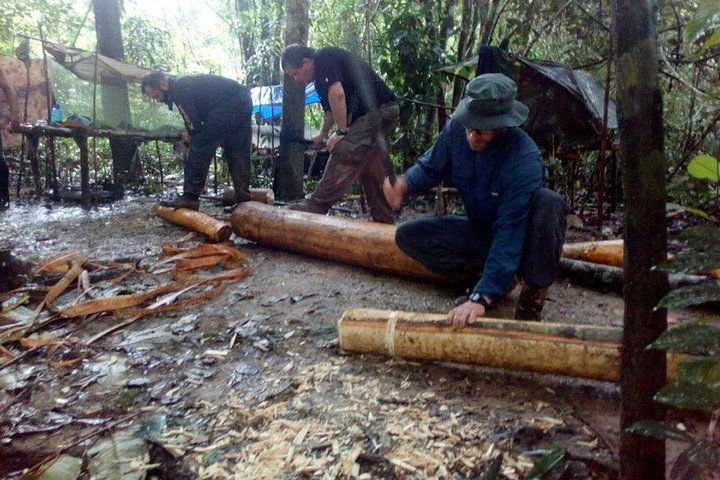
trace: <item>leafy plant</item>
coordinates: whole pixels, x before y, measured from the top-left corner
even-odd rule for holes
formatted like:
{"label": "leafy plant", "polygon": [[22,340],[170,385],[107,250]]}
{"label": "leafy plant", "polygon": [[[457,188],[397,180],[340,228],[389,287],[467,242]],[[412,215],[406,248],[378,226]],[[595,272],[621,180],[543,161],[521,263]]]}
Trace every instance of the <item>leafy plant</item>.
{"label": "leafy plant", "polygon": [[[689,446],[678,456],[668,480],[717,479],[720,471],[720,429],[715,428],[720,417],[720,326],[720,316],[702,318],[694,322],[664,332],[648,349],[658,349],[692,355],[679,363],[675,379],[656,394],[655,401],[683,410],[698,410],[711,412],[711,419],[706,434],[698,440],[693,439],[690,435],[674,426],[663,422],[638,422],[629,427],[628,431],[652,437],[685,442]],[[720,229],[715,227],[694,227],[679,235],[686,243],[686,247],[681,254],[659,266],[663,270],[673,273],[693,271],[714,271],[720,267]],[[663,308],[682,307],[720,301],[720,281],[716,280],[705,284],[676,289],[663,298],[658,306]]]}

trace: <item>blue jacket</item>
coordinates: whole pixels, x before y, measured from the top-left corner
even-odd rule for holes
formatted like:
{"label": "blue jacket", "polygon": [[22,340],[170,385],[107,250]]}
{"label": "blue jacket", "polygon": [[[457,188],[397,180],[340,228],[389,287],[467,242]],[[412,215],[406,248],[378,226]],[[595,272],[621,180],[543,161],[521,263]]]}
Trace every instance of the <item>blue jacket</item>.
{"label": "blue jacket", "polygon": [[409,194],[422,192],[437,185],[449,176],[462,197],[468,219],[474,223],[484,225],[492,230],[492,241],[481,278],[472,290],[493,298],[499,298],[505,295],[504,288],[509,284],[521,261],[529,215],[529,203],[532,193],[544,185],[545,177],[542,155],[534,142],[521,128],[510,128],[507,133],[485,151],[475,152],[469,146],[463,126],[452,120],[442,132],[432,147],[405,174]]}

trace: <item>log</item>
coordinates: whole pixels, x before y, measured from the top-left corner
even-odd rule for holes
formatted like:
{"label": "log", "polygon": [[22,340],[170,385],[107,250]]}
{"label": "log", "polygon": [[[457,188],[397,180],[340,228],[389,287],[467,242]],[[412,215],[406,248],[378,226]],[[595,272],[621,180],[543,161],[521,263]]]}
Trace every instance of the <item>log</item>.
{"label": "log", "polygon": [[225,222],[216,219],[204,213],[182,208],[178,209],[174,209],[156,204],[154,210],[158,217],[202,234],[213,242],[222,242],[228,239],[232,233],[232,227]]}
{"label": "log", "polygon": [[[567,243],[563,247],[562,256],[565,258],[618,267],[623,267],[624,246],[622,238],[612,240],[588,242]],[[715,278],[720,278],[720,269],[709,270],[709,275]],[[667,258],[673,258],[670,253]]]}
{"label": "log", "polygon": [[622,239],[591,242],[568,243],[563,246],[562,256],[566,258],[601,264],[609,265],[617,267],[623,267],[623,262],[624,248]]}
{"label": "log", "polygon": [[[561,375],[619,383],[620,367],[621,330],[617,328],[529,322],[511,320],[484,318],[462,329],[454,329],[445,322],[445,315],[366,309],[348,309],[338,323],[340,348],[345,351],[389,356],[413,360],[431,360]],[[668,352],[668,377],[674,379],[679,361],[686,356]]]}
{"label": "log", "polygon": [[394,242],[395,226],[271,207],[257,202],[246,202],[240,205],[232,212],[231,221],[233,231],[239,236],[261,244],[289,251],[360,266],[372,269],[415,278],[439,282],[456,282],[464,279],[459,275],[442,275],[431,271],[401,251]]}
{"label": "log", "polygon": [[[250,188],[251,200],[269,205],[273,205],[275,200],[274,194],[271,189]],[[223,191],[222,200],[222,206],[231,206],[235,204],[235,192],[233,188],[228,188]]]}
{"label": "log", "polygon": [[[560,258],[560,270],[562,274],[576,283],[592,287],[607,288],[616,291],[622,291],[624,274],[623,269],[618,267],[579,260],[574,260],[567,258]],[[671,274],[668,276],[670,288],[675,289],[683,286],[696,285],[710,281],[708,277],[698,275],[678,274]]]}

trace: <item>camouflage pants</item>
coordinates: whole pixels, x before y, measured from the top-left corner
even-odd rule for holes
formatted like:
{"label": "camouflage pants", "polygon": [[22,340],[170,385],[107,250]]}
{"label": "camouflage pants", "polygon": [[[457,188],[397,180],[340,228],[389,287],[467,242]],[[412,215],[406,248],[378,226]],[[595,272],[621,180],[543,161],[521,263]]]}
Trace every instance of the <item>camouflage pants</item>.
{"label": "camouflage pants", "polygon": [[299,209],[324,214],[343,197],[348,188],[356,181],[360,181],[373,220],[380,223],[394,223],[392,210],[385,199],[382,188],[383,182],[387,172],[385,165],[388,160],[387,138],[395,130],[399,117],[399,107],[393,102],[381,106],[378,110],[369,113],[355,120],[348,129],[346,135],[336,143],[328,161],[322,178],[316,189]]}

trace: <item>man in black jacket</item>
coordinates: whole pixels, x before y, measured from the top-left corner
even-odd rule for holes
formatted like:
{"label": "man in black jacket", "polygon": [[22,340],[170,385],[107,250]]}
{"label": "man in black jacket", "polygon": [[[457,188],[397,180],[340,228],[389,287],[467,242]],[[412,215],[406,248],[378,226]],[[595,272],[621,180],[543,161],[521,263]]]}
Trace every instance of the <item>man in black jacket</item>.
{"label": "man in black jacket", "polygon": [[183,194],[178,197],[161,200],[160,205],[177,208],[199,209],[199,196],[203,191],[210,164],[218,147],[222,146],[234,188],[236,204],[250,199],[249,183],[251,172],[251,120],[252,100],[248,89],[233,80],[214,75],[168,76],[162,72],[154,72],[143,78],[141,88],[143,93],[154,100],[167,104],[170,109],[175,105],[183,117],[189,138],[189,154],[184,166],[184,181]]}
{"label": "man in black jacket", "polygon": [[[390,161],[387,150],[387,138],[395,130],[399,117],[399,108],[394,94],[367,62],[346,50],[333,47],[326,47],[318,50],[298,44],[288,46],[283,52],[281,62],[284,72],[296,81],[305,84],[313,82],[325,113],[319,135],[313,139],[315,147],[327,138],[327,147],[331,154],[323,176],[315,191],[305,200],[291,207],[297,210],[325,214],[331,206],[342,198],[346,191],[356,180],[360,181],[374,221],[382,223],[394,223],[393,213],[383,194],[382,187],[384,177],[390,173]],[[334,124],[337,128],[331,136],[330,129]]]}

